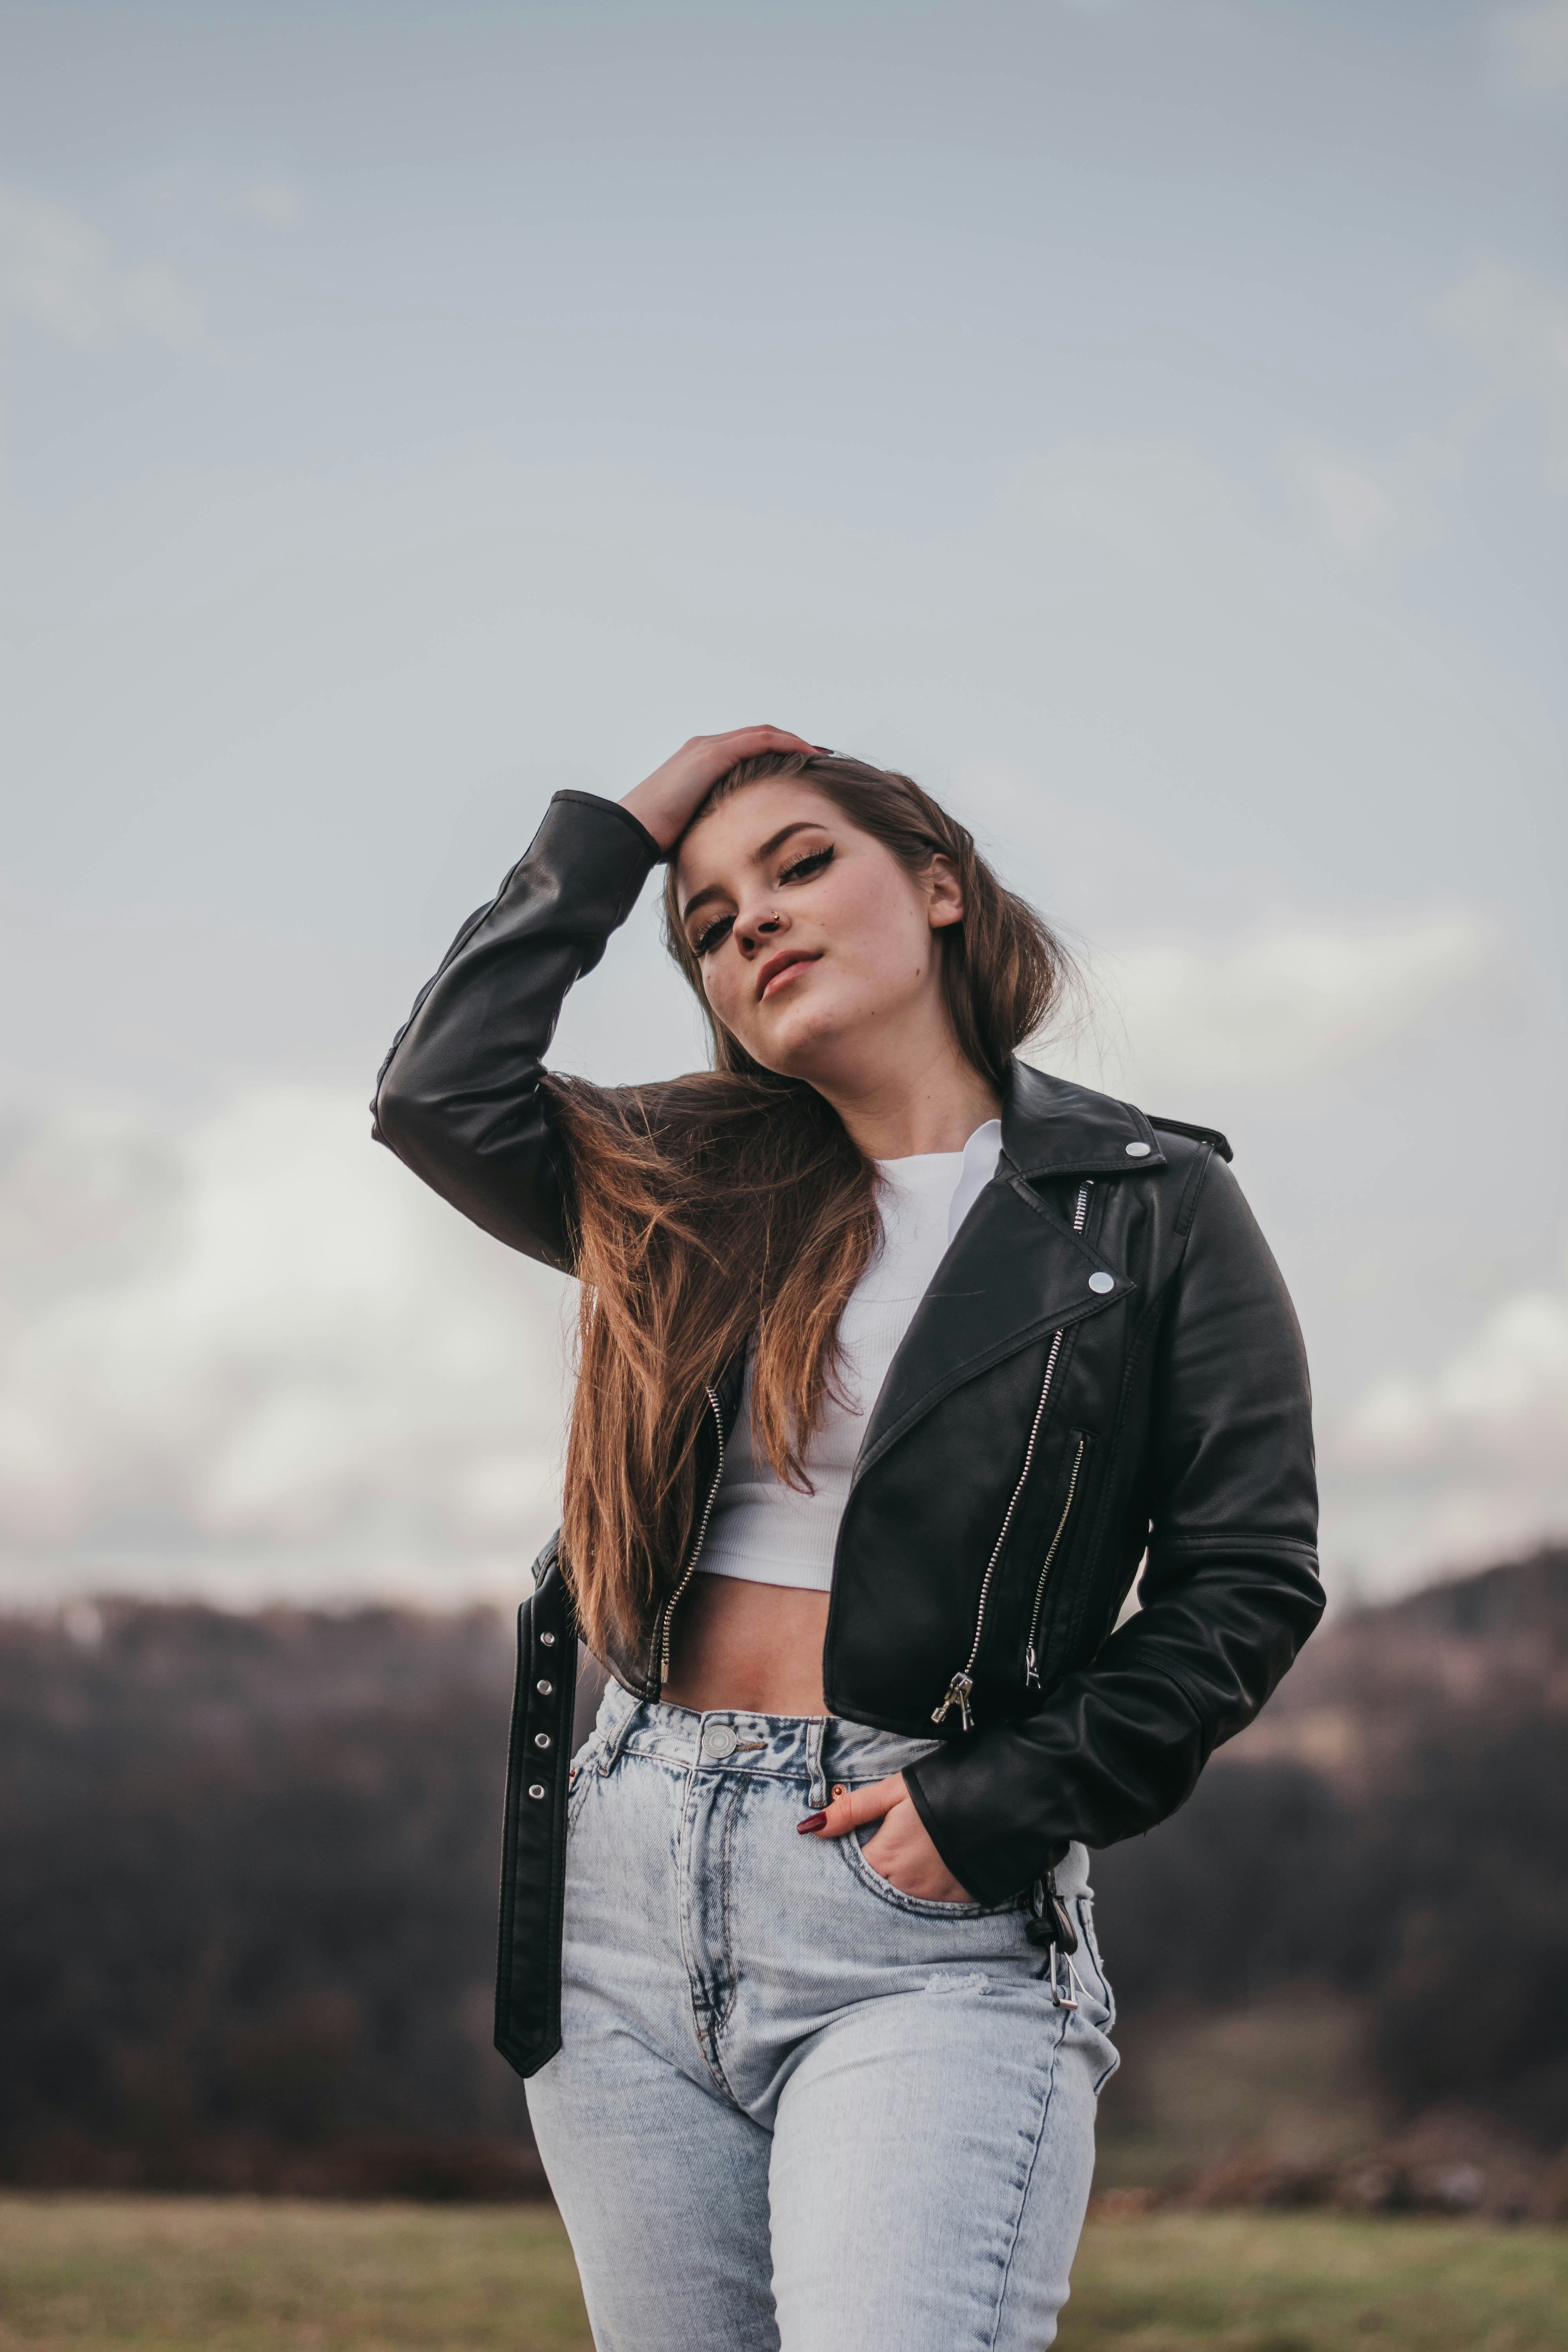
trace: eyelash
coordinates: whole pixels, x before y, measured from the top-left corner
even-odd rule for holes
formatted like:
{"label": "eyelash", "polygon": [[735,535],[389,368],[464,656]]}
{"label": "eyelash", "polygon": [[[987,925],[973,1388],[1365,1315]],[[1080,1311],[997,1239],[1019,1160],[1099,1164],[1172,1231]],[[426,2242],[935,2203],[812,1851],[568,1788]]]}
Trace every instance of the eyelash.
{"label": "eyelash", "polygon": [[[832,845],[808,854],[780,872],[779,880],[781,886],[793,880],[810,879],[816,873],[825,870],[835,855]],[[727,934],[733,919],[726,916],[709,926],[692,943],[692,952],[700,959],[712,951]]]}

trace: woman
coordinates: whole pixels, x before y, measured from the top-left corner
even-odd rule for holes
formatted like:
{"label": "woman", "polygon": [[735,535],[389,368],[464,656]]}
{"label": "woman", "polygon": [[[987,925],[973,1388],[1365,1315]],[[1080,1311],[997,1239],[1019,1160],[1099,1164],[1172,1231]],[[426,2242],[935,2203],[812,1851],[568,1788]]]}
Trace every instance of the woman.
{"label": "woman", "polygon": [[[1096,2095],[1114,2066],[1111,2000],[1092,1933],[1086,1852],[1150,1828],[1187,1798],[1212,1748],[1250,1721],[1320,1614],[1307,1370],[1288,1297],[1213,1135],[1044,1076],[1014,1055],[1049,1011],[1063,969],[1051,934],[977,857],[970,835],[910,781],[763,727],[690,742],[617,803],[564,792],[495,900],[469,920],[395,1045],[377,1087],[376,1131],[419,1175],[504,1243],[582,1276],[581,1353],[562,1522],[523,1608],[506,1825],[497,2042],[529,2081],[533,2126],[578,2258],[596,2345],[617,2351],[1019,2352],[1052,2340],[1089,2188]],[[664,859],[668,943],[708,1012],[714,1070],[662,1086],[605,1091],[542,1069],[561,1003]],[[571,1755],[577,1637],[613,1674],[591,1738]],[[1117,1623],[1144,1554],[1140,1611]]]}

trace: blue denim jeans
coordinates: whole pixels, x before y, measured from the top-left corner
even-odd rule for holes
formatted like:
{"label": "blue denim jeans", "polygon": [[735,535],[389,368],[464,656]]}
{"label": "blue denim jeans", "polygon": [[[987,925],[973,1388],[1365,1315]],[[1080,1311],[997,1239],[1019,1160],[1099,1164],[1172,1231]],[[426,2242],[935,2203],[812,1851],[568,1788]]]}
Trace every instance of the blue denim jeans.
{"label": "blue denim jeans", "polygon": [[797,1836],[795,1822],[830,1792],[898,1771],[935,1746],[837,1720],[693,1710],[638,1701],[613,1685],[574,1767],[569,1803],[561,2051],[528,2084],[536,2138],[576,2254],[595,2344],[602,2352],[1027,2352],[1052,2342],[1089,2189],[1097,2094],[1115,2066],[1112,2002],[1093,1936],[1085,1850],[1075,1845],[1056,1877],[1080,1934],[1072,1970],[1027,1937],[1020,1906],[942,1904],[907,1896],[873,1871],[860,1849],[874,1827],[834,1841]]}

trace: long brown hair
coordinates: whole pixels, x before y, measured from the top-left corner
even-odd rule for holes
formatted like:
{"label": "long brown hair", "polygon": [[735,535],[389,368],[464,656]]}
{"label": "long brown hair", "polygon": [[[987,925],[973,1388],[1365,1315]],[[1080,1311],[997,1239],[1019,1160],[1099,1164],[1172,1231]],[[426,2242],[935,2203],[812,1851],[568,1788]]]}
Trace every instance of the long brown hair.
{"label": "long brown hair", "polygon": [[[580,1297],[578,1378],[566,1459],[563,1549],[583,1631],[594,1650],[645,1634],[683,1566],[696,1516],[696,1450],[710,1386],[755,1330],[752,1408],[755,1446],[783,1481],[809,1492],[803,1454],[835,1386],[838,1321],[879,1239],[874,1171],[828,1103],[808,1083],[766,1071],[714,1019],[680,921],[673,854],[664,890],[666,942],[702,1003],[711,1037],[713,1068],[669,1083],[613,1090],[552,1076],[545,1083],[570,1161]],[[1044,1024],[1071,972],[1067,953],[1037,912],[998,883],[965,829],[907,776],[836,755],[768,754],[741,763],[716,784],[700,814],[763,778],[799,776],[916,876],[939,854],[948,859],[963,891],[963,920],[939,932],[943,997],[962,1052],[1001,1091],[1013,1052]]]}

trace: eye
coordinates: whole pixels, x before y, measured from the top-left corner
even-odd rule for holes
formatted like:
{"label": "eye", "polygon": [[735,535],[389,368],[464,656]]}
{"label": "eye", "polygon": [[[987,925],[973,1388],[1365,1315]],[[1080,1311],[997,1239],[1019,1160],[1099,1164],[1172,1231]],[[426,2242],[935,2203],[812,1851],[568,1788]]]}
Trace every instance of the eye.
{"label": "eye", "polygon": [[821,849],[808,854],[781,872],[780,883],[808,880],[825,870],[835,856],[834,846],[830,845]]}
{"label": "eye", "polygon": [[700,933],[690,943],[692,953],[700,959],[713,951],[728,934],[732,925],[732,917],[725,917],[717,919]]}

